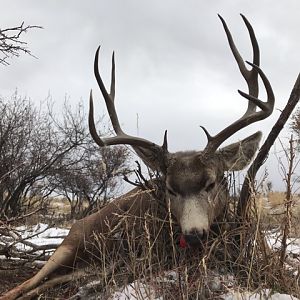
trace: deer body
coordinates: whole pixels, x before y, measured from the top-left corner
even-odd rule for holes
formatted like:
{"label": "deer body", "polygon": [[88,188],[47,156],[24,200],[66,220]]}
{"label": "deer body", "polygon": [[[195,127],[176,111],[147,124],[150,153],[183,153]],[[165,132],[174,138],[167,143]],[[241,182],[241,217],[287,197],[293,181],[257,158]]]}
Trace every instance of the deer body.
{"label": "deer body", "polygon": [[144,214],[150,210],[163,218],[165,217],[165,210],[162,210],[158,203],[153,196],[151,191],[143,191],[138,188],[135,188],[107,205],[99,211],[92,214],[82,219],[75,222],[72,226],[68,234],[61,244],[38,273],[34,276],[19,286],[0,297],[1,300],[8,300],[15,299],[19,296],[36,287],[42,281],[51,274],[61,268],[73,269],[77,261],[87,261],[94,248],[95,234],[101,234],[106,249],[112,249],[114,241],[105,238],[116,226],[120,225],[125,214],[129,216],[126,220],[126,225],[128,230],[133,230],[133,227],[138,228],[142,227],[140,223]]}
{"label": "deer body", "polygon": [[[182,235],[187,244],[192,247],[198,247],[201,243],[201,239],[207,235],[213,222],[222,212],[227,202],[228,196],[228,188],[224,176],[224,172],[244,169],[250,162],[258,148],[261,137],[261,132],[257,132],[241,141],[219,149],[220,145],[234,133],[252,123],[265,119],[272,113],[274,105],[274,96],[270,83],[259,66],[259,49],[252,27],[246,18],[242,16],[250,36],[253,50],[253,63],[249,63],[253,69],[248,70],[235,45],[225,21],[220,17],[230,46],[241,73],[248,84],[249,94],[239,91],[242,96],[248,99],[248,108],[243,116],[214,136],[210,135],[206,129],[202,127],[208,139],[207,145],[203,151],[185,151],[173,153],[168,151],[166,131],[162,147],[143,138],[131,136],[123,132],[116,111],[114,103],[115,91],[115,73],[114,54],[112,58],[111,87],[108,93],[99,73],[98,65],[99,47],[96,52],[94,67],[95,75],[106,104],[116,136],[104,138],[98,136],[94,122],[92,93],[90,98],[89,128],[94,141],[101,147],[122,144],[130,145],[149,168],[158,172],[165,188],[162,194],[164,207],[148,192],[141,193],[136,189],[110,203],[100,211],[85,218],[74,224],[69,234],[43,268],[32,278],[0,298],[2,300],[12,300],[36,286],[46,277],[61,266],[73,266],[75,260],[79,259],[83,260],[93,252],[95,233],[103,237],[114,227],[118,226],[127,213],[137,217],[130,225],[132,230],[142,227],[141,218],[153,204],[156,209],[156,214],[164,218],[169,211],[173,215],[181,229]],[[260,76],[266,89],[268,100],[264,102],[258,99],[258,75]],[[104,238],[103,245],[108,249],[114,246],[114,242]]]}

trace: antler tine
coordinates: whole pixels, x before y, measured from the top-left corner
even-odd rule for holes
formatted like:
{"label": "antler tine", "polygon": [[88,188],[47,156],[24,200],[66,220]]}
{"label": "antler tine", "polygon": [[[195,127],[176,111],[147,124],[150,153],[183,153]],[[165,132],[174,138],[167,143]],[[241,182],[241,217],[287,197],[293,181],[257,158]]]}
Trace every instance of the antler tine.
{"label": "antler tine", "polygon": [[99,72],[98,65],[99,58],[100,46],[99,46],[96,51],[94,63],[94,73],[102,94],[104,98],[106,105],[116,136],[114,137],[100,138],[96,131],[94,117],[94,113],[92,91],[90,93],[89,121],[89,129],[92,137],[97,144],[101,147],[105,146],[122,144],[126,144],[130,145],[134,147],[141,147],[150,149],[159,153],[167,153],[167,145],[166,134],[165,134],[163,146],[162,147],[148,140],[141,138],[129,135],[124,132],[121,127],[115,107],[114,101],[115,95],[115,67],[114,52],[112,58],[111,81],[110,89],[110,93],[108,93]]}
{"label": "antler tine", "polygon": [[[249,93],[249,94],[245,93],[240,90],[238,90],[239,94],[245,98],[246,98],[252,103],[261,109],[261,111],[256,113],[264,113],[265,118],[272,114],[275,102],[275,97],[273,92],[272,87],[268,79],[262,70],[256,65],[250,62],[246,61],[246,63],[252,66],[254,70],[258,71],[257,72],[260,76],[263,82],[266,89],[267,97],[267,102],[264,102],[255,97]],[[244,116],[250,115],[252,113],[250,112],[246,112]]]}
{"label": "antler tine", "polygon": [[99,62],[99,56],[100,46],[99,46],[96,51],[95,55],[94,64],[94,73],[98,84],[105,101],[110,118],[114,129],[117,135],[118,134],[122,134],[124,133],[121,128],[115,108],[114,102],[115,94],[115,66],[114,53],[113,51],[112,58],[111,79],[110,93],[108,93],[102,79],[100,75],[98,66]]}
{"label": "antler tine", "polygon": [[[246,111],[242,117],[224,129],[215,136],[211,136],[204,127],[202,127],[208,139],[208,143],[204,150],[208,152],[213,152],[227,139],[232,135],[241,129],[253,123],[267,118],[273,112],[275,98],[270,84],[266,76],[259,67],[260,59],[259,47],[253,28],[248,20],[241,13],[241,15],[246,26],[250,37],[253,53],[253,63],[246,62],[253,67],[249,70],[248,70],[243,59],[235,45],[230,31],[224,19],[219,15],[218,15],[223,25],[230,48],[237,63],[241,73],[245,80],[248,86],[248,94],[238,91],[242,96],[248,99],[248,106]],[[258,99],[259,88],[258,83],[258,74],[261,77],[267,93],[268,102],[264,102]],[[261,111],[256,111],[257,106]]]}
{"label": "antler tine", "polygon": [[[245,79],[248,85],[255,85],[258,87],[257,78],[258,73],[254,70],[248,70],[246,67],[245,63],[236,46],[234,42],[230,31],[224,19],[219,15],[218,15],[223,25],[227,38],[230,48],[239,68],[242,75]],[[241,14],[241,16],[247,28],[250,38],[252,47],[253,55],[253,64],[257,65],[258,67],[260,64],[260,55],[258,43],[252,26],[245,16]],[[257,92],[256,90],[257,94],[256,97],[258,94],[258,89]],[[253,86],[252,87],[253,90]]]}
{"label": "antler tine", "polygon": [[[234,57],[238,65],[240,71],[247,83],[249,91],[249,95],[250,94],[257,97],[259,92],[258,79],[258,74],[254,69],[249,70],[247,69],[243,59],[234,43],[232,36],[224,19],[219,15],[218,15],[223,25],[228,41],[230,47]],[[253,63],[258,66],[260,65],[260,55],[258,43],[252,26],[245,16],[241,14],[241,16],[247,28],[250,38],[252,47],[253,55]],[[249,101],[247,109],[245,113],[246,115],[250,111],[255,111],[255,104]]]}
{"label": "antler tine", "polygon": [[102,139],[101,139],[97,133],[95,126],[94,117],[94,108],[93,104],[92,89],[90,92],[89,110],[89,116],[88,120],[89,126],[89,130],[92,137],[96,143],[97,144],[101,147],[104,147],[105,145],[105,144]]}

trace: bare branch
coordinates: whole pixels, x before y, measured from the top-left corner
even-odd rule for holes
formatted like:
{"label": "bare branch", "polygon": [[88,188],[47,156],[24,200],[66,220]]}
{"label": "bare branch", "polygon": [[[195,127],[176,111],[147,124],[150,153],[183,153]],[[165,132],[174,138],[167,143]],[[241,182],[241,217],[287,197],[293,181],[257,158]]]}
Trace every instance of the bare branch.
{"label": "bare branch", "polygon": [[33,57],[35,57],[27,47],[27,42],[21,39],[25,33],[29,30],[34,29],[42,29],[42,26],[28,25],[24,25],[24,22],[22,22],[21,25],[4,29],[0,29],[0,64],[5,65],[5,66],[9,65],[8,59],[12,57],[19,57],[21,52],[28,54]]}

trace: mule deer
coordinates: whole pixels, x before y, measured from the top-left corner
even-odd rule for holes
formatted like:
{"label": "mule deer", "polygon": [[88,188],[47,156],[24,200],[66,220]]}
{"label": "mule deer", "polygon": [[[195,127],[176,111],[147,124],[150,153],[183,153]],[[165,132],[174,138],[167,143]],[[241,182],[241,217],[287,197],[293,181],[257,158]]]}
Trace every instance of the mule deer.
{"label": "mule deer", "polygon": [[[185,151],[173,153],[168,151],[167,140],[167,133],[165,132],[162,147],[148,140],[126,134],[121,128],[114,103],[115,93],[115,70],[114,53],[112,57],[111,86],[108,92],[99,73],[98,62],[100,46],[96,52],[94,66],[95,76],[105,101],[107,108],[116,136],[104,138],[98,136],[94,121],[92,92],[90,96],[89,129],[94,141],[101,147],[113,145],[130,145],[148,167],[159,172],[165,188],[164,195],[165,206],[169,208],[181,228],[183,241],[192,247],[198,247],[202,238],[208,233],[212,223],[222,212],[228,198],[228,188],[224,175],[225,171],[241,170],[247,166],[257,151],[262,133],[258,131],[245,139],[219,149],[221,144],[239,130],[251,124],[264,119],[271,115],[274,105],[274,96],[270,83],[259,66],[260,62],[259,47],[252,26],[242,14],[243,20],[249,33],[253,51],[253,63],[247,62],[252,68],[248,70],[234,43],[230,32],[223,18],[219,16],[225,30],[230,47],[241,73],[248,85],[248,93],[238,91],[241,96],[248,99],[248,106],[244,115],[239,119],[214,136],[210,135],[206,129],[202,127],[207,138],[207,144],[203,151]],[[39,285],[41,281],[60,267],[73,265],[75,259],[84,258],[93,250],[88,246],[93,244],[94,233],[103,234],[107,233],[110,228],[117,225],[123,213],[128,213],[138,217],[143,215],[153,202],[153,198],[150,191],[139,192],[138,187],[127,194],[113,201],[101,210],[75,223],[67,236],[45,265],[35,276],[4,295],[0,299],[13,299]],[[258,74],[262,80],[267,94],[267,102],[258,99]],[[112,247],[111,241],[104,241],[106,247]],[[140,222],[132,222],[132,226],[141,226]]]}

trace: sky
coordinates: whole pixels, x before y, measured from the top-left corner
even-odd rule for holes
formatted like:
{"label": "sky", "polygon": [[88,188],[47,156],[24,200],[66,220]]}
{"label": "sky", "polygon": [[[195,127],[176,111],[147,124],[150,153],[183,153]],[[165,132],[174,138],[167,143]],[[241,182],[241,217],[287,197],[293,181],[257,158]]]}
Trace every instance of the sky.
{"label": "sky", "polygon": [[[45,100],[50,93],[59,112],[66,97],[74,106],[81,101],[87,106],[90,88],[97,103],[95,109],[99,116],[107,112],[93,74],[93,61],[96,48],[101,44],[100,71],[108,87],[112,50],[116,56],[116,107],[124,130],[130,134],[141,136],[161,145],[164,130],[168,130],[169,151],[203,149],[207,140],[199,126],[203,125],[214,135],[240,117],[245,112],[247,103],[237,92],[238,88],[247,92],[246,86],[229,49],[223,28],[217,14],[221,14],[226,20],[244,60],[252,60],[250,39],[240,14],[244,14],[254,27],[261,51],[261,66],[272,84],[276,97],[275,112],[266,120],[253,124],[237,133],[224,144],[239,140],[258,130],[262,130],[265,138],[284,107],[299,72],[300,60],[300,16],[300,0],[273,1],[265,0],[229,0],[225,1],[181,0],[112,0],[108,1],[100,0],[46,0],[8,1],[0,0],[0,27],[5,28],[18,25],[23,21],[28,25],[39,25],[44,29],[33,29],[26,34],[25,39],[31,51],[37,58],[26,55],[11,59],[9,66],[0,66],[0,95],[7,98],[17,89],[19,94],[30,98],[36,103]],[[275,154],[277,147],[271,154],[265,166],[275,189],[283,189],[284,185]],[[290,134],[288,128],[281,135],[284,142]],[[261,100],[267,98],[262,87]]]}

